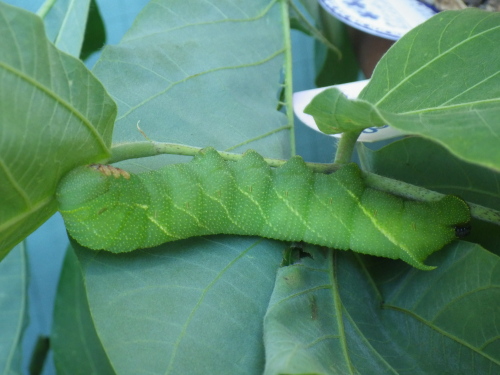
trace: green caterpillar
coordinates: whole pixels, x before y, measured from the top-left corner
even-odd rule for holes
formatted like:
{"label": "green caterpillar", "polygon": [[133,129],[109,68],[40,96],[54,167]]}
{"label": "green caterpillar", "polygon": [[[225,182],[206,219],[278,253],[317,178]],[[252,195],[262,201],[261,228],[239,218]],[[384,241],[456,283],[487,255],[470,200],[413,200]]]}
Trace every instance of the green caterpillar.
{"label": "green caterpillar", "polygon": [[365,186],[357,164],[349,164],[333,174],[313,173],[300,157],[293,157],[280,168],[271,169],[257,152],[248,150],[238,162],[227,162],[212,148],[203,149],[190,163],[169,165],[159,170],[135,175],[111,166],[96,165],[77,168],[62,179],[57,192],[59,207],[70,235],[82,245],[95,250],[103,249],[114,252],[125,252],[140,248],[152,247],[167,242],[198,236],[218,234],[254,235],[286,241],[302,241],[313,244],[402,260],[420,269],[433,269],[422,263],[426,257],[465,232],[470,218],[469,208],[461,198],[449,195],[436,202],[409,201]]}

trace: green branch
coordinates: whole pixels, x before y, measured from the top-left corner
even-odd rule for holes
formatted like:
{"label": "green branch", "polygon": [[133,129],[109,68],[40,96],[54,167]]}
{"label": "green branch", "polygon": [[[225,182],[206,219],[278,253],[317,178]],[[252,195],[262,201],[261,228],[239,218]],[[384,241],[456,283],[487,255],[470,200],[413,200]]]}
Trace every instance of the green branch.
{"label": "green branch", "polygon": [[[112,148],[112,156],[108,163],[114,163],[125,160],[167,154],[189,156],[195,156],[202,148],[178,144],[149,141],[125,143],[115,145]],[[368,172],[362,172],[364,180],[367,186],[392,194],[413,200],[422,201],[434,201],[440,199],[446,195],[440,193],[397,180],[375,174]],[[468,202],[471,212],[472,217],[500,226],[500,212],[489,208]],[[313,172],[320,173],[331,173],[341,168],[346,162],[329,164],[305,162],[306,164]],[[351,154],[347,150],[352,146],[353,133],[344,133],[351,135],[339,141],[339,148],[342,148],[344,153],[349,155],[349,160]],[[218,151],[222,158],[228,161],[239,161],[243,156],[243,154],[233,153],[222,151]],[[288,160],[268,158],[264,158],[265,162],[271,167],[280,167]],[[339,159],[338,154],[336,160]]]}
{"label": "green branch", "polygon": [[47,15],[48,13],[55,4],[56,2],[56,0],[46,0],[40,7],[36,13],[40,18],[44,19]]}
{"label": "green branch", "polygon": [[350,132],[346,132],[342,133],[342,135],[338,144],[334,162],[336,164],[346,164],[350,162],[352,157],[353,152],[358,138],[362,131],[352,131]]}
{"label": "green branch", "polygon": [[[367,186],[392,194],[413,200],[422,201],[435,201],[440,199],[446,195],[401,181],[393,179],[372,173],[367,172],[363,172],[363,177]],[[496,225],[500,225],[500,212],[474,203],[467,202],[470,208],[472,217],[484,221],[492,223]]]}
{"label": "green branch", "polygon": [[[189,156],[195,156],[203,148],[178,144],[149,141],[124,143],[113,146],[111,159],[108,162],[112,164],[124,160],[154,156],[163,154],[167,154]],[[314,163],[307,162],[308,167],[315,172],[320,173],[331,173],[338,169],[342,166],[334,164]],[[243,154],[221,151],[217,151],[226,161],[239,161],[243,156]],[[288,161],[283,159],[263,158],[270,167],[280,167]]]}
{"label": "green branch", "polygon": [[293,95],[292,78],[293,73],[292,60],[292,48],[290,26],[287,0],[281,0],[281,8],[283,31],[285,47],[284,66],[284,91],[286,114],[288,123],[291,127],[290,134],[291,155],[295,155],[295,138],[294,123],[293,104],[292,99]]}

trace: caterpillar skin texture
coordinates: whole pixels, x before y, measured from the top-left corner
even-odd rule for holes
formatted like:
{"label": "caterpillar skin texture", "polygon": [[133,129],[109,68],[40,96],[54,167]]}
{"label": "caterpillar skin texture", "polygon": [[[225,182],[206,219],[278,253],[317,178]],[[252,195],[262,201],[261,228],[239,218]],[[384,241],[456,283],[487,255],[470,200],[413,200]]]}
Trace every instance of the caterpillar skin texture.
{"label": "caterpillar skin texture", "polygon": [[64,177],[58,188],[57,196],[59,207],[70,235],[80,244],[91,249],[124,252],[156,246],[163,243],[191,237],[215,234],[254,235],[286,241],[302,241],[313,244],[402,260],[420,269],[433,269],[423,264],[425,258],[456,238],[455,228],[463,228],[470,220],[469,206],[457,196],[447,196],[436,202],[420,202],[408,200],[366,187],[356,164],[349,164],[333,174],[313,173],[300,157],[294,157],[280,168],[271,169],[257,152],[247,151],[239,162],[226,162],[212,147],[203,150],[188,163],[169,165],[159,170],[135,175],[111,166],[98,165],[79,167]]}

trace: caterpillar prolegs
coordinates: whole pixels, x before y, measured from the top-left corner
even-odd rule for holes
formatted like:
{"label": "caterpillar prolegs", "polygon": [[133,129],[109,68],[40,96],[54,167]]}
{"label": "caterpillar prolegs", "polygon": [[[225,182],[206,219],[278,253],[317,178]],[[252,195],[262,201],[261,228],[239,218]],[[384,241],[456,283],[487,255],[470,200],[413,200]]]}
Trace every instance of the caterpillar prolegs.
{"label": "caterpillar prolegs", "polygon": [[167,242],[198,236],[218,234],[253,235],[287,241],[302,241],[313,244],[402,260],[420,269],[432,269],[422,263],[426,257],[460,235],[470,220],[469,208],[462,199],[450,195],[434,202],[411,201],[365,186],[359,168],[352,163],[331,174],[313,173],[300,157],[293,157],[280,168],[271,169],[257,152],[248,150],[238,162],[225,161],[213,148],[203,149],[190,163],[168,165],[159,170],[138,174],[130,174],[114,167],[98,165],[77,168],[63,178],[57,192],[59,207],[69,233],[80,245],[97,250],[102,249],[114,252],[125,252],[140,248],[152,247]]}

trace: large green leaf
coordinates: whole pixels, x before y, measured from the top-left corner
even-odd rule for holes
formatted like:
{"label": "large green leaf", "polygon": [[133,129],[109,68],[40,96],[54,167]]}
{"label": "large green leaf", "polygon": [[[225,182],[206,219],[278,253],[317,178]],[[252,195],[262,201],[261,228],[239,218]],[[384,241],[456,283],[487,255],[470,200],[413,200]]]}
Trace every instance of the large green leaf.
{"label": "large green leaf", "polygon": [[[144,141],[144,137],[137,129],[138,125],[151,140],[242,151],[249,148],[257,149],[266,156],[282,157],[290,155],[291,120],[277,110],[283,82],[281,78],[285,54],[290,52],[284,38],[284,25],[281,20],[286,9],[285,1],[255,0],[235,4],[223,1],[215,3],[207,2],[163,1],[149,3],[119,45],[106,48],[94,69],[95,74],[100,78],[118,104],[119,111],[112,143]],[[172,158],[157,157],[140,163],[148,168],[155,168],[166,162],[171,162]],[[291,74],[287,65],[285,74]]]}
{"label": "large green leaf", "polygon": [[27,292],[28,284],[28,270],[26,252],[24,243],[20,243],[0,264],[0,369],[1,375],[20,374],[21,370],[22,337],[28,322],[27,310],[28,310]]}
{"label": "large green leaf", "polygon": [[395,261],[364,257],[348,252],[322,253],[316,250],[311,251],[312,258],[303,258],[299,263],[280,269],[264,324],[266,352],[266,375],[278,374],[493,374],[500,371],[500,348],[497,341],[500,333],[497,323],[500,306],[500,262],[498,258],[475,245],[463,242],[457,242],[429,258],[429,262],[438,266],[437,270],[430,272],[398,267]]}
{"label": "large green leaf", "polygon": [[[369,83],[358,97],[366,105],[370,104],[374,119],[371,123],[366,122],[366,127],[386,123],[406,133],[417,134],[438,142],[458,157],[500,171],[500,121],[500,55],[489,51],[497,51],[500,38],[500,13],[486,12],[474,9],[459,11],[442,12],[408,33],[397,42],[379,62]],[[333,110],[333,103],[329,114],[318,110],[311,103],[307,112],[319,117],[322,122],[330,122],[331,127],[342,128],[350,125],[350,119],[356,116],[356,106],[346,106]]]}
{"label": "large green leaf", "polygon": [[72,248],[70,246],[66,253],[54,307],[54,321],[52,326],[51,345],[54,355],[54,360],[58,373],[62,374],[85,375],[93,374],[100,375],[113,374],[115,373],[110,364],[95,329],[88,303],[79,262]]}
{"label": "large green leaf", "polygon": [[286,244],[260,239],[216,236],[168,243],[152,250],[140,250],[126,254],[114,254],[77,248],[77,254],[81,262],[86,281],[90,307],[97,331],[112,365],[118,374],[257,374],[262,372],[264,361],[262,337],[262,321],[274,283],[274,276],[281,260],[281,254]]}
{"label": "large green leaf", "polygon": [[79,60],[60,52],[47,40],[41,19],[28,12],[0,3],[0,82],[2,89],[0,93],[0,207],[0,260],[17,243],[36,228],[55,212],[54,191],[61,176],[76,165],[106,159],[109,155],[112,128],[116,110],[115,105],[101,85]]}

